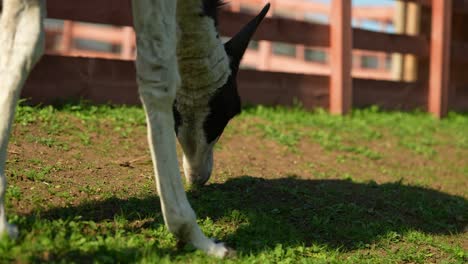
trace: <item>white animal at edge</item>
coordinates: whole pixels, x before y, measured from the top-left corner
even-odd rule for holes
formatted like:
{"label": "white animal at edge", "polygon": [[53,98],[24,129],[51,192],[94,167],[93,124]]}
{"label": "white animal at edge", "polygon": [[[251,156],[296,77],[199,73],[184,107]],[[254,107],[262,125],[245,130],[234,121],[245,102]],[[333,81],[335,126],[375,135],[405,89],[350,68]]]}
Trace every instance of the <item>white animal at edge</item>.
{"label": "white animal at edge", "polygon": [[[198,249],[217,257],[226,257],[231,251],[222,243],[217,243],[205,236],[196,222],[196,216],[188,201],[182,184],[176,152],[175,131],[184,152],[183,167],[188,182],[194,184],[203,184],[210,178],[213,161],[213,147],[231,118],[240,112],[240,100],[237,92],[236,77],[240,61],[252,35],[268,11],[269,5],[226,44],[222,44],[217,32],[216,10],[223,3],[219,0],[132,0],[132,6],[137,42],[137,55],[136,66],[139,94],[145,110],[148,127],[148,139],[155,172],[156,183],[166,226],[180,241],[190,243]],[[7,222],[4,206],[4,198],[6,187],[5,167],[8,142],[17,102],[23,85],[33,67],[41,57],[44,51],[44,36],[45,0],[4,0],[0,23],[0,234],[6,233],[11,237],[17,237],[18,229]]]}

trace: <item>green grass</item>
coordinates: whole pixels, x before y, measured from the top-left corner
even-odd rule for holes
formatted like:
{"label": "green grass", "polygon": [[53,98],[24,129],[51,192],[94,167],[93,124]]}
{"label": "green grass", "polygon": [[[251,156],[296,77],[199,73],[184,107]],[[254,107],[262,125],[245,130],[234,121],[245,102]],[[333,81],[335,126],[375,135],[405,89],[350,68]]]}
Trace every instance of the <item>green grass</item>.
{"label": "green grass", "polygon": [[[398,137],[400,147],[408,149],[417,154],[429,157],[437,154],[433,146],[448,144],[464,150],[468,147],[468,134],[463,132],[468,124],[466,115],[451,113],[449,117],[439,122],[434,122],[433,118],[421,112],[407,113],[396,112],[390,113],[384,113],[375,108],[354,111],[350,117],[331,116],[322,110],[318,110],[312,115],[299,108],[289,109],[279,107],[275,109],[260,107],[245,110],[241,116],[247,118],[253,116],[268,120],[267,124],[261,123],[256,126],[262,131],[264,135],[288,146],[295,146],[303,136],[309,136],[327,150],[341,150],[347,152],[367,153],[363,150],[351,145],[357,141],[371,142],[380,140],[386,135]],[[444,138],[438,138],[441,131]],[[378,156],[378,154],[370,154],[369,156]]]}
{"label": "green grass", "polygon": [[[206,234],[226,242],[237,250],[238,257],[225,263],[466,263],[468,259],[468,162],[468,115],[451,113],[447,119],[437,121],[423,113],[382,112],[375,108],[355,111],[348,117],[331,116],[323,111],[310,112],[299,109],[257,107],[246,109],[226,130],[215,155],[220,156],[236,153],[235,160],[223,160],[223,166],[216,169],[212,183],[202,188],[188,190],[189,200],[197,213],[200,225]],[[205,256],[188,245],[178,249],[174,237],[165,229],[153,181],[151,162],[145,160],[126,168],[115,163],[123,154],[141,156],[145,145],[145,119],[142,109],[134,107],[91,106],[80,104],[37,108],[22,106],[18,108],[11,147],[21,155],[10,154],[7,170],[9,185],[6,195],[9,220],[19,226],[21,236],[15,241],[4,239],[0,241],[0,262],[37,263],[220,263],[217,259]],[[251,138],[256,152],[246,153],[236,146],[244,138]],[[260,161],[264,161],[268,168],[263,168]]]}

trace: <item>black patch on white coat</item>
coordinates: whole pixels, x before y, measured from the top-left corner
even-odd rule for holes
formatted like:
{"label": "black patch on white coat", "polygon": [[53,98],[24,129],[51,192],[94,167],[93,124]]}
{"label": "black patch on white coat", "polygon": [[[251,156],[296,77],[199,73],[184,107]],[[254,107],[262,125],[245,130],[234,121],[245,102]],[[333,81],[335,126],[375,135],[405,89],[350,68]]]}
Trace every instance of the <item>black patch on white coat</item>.
{"label": "black patch on white coat", "polygon": [[[239,113],[240,113],[240,97],[238,96],[235,76],[231,75],[225,85],[219,88],[209,101],[209,110],[210,112],[203,124],[205,138],[208,144],[210,143],[221,135],[230,119]],[[218,8],[226,4],[223,0],[202,0],[202,16],[206,16],[214,20],[216,29],[218,25]],[[174,123],[176,135],[178,135],[179,129],[183,122],[182,114],[176,109],[177,101],[175,101],[173,107]]]}
{"label": "black patch on white coat", "polygon": [[210,98],[209,105],[209,111],[210,111],[203,124],[205,138],[208,144],[220,137],[228,123],[232,118],[241,112],[241,101],[237,91],[236,74],[234,73],[229,76],[227,83],[224,86],[217,90],[215,94]]}
{"label": "black patch on white coat", "polygon": [[180,112],[178,111],[176,106],[177,102],[178,101],[174,101],[173,108],[173,113],[174,121],[175,131],[176,135],[178,135],[179,129],[182,123],[182,118]]}
{"label": "black patch on white coat", "polygon": [[224,1],[220,0],[203,0],[202,3],[202,7],[203,15],[207,16],[213,19],[217,28],[218,25],[218,8],[226,4]]}
{"label": "black patch on white coat", "polygon": [[[241,112],[241,100],[237,90],[236,73],[229,75],[227,83],[217,90],[210,99],[208,105],[209,109],[209,113],[203,122],[203,127],[206,143],[209,144],[220,137],[230,120]],[[175,101],[173,108],[173,112],[175,129],[176,134],[178,135],[179,129],[184,122],[181,114],[177,109]]]}
{"label": "black patch on white coat", "polygon": [[[207,145],[219,138],[230,120],[235,116],[241,112],[241,101],[237,89],[237,84],[236,80],[240,62],[251,37],[260,23],[268,11],[270,6],[268,3],[257,17],[253,20],[245,27],[241,31],[233,44],[233,39],[224,45],[227,53],[231,60],[230,66],[231,70],[231,74],[225,84],[217,90],[215,94],[210,98],[209,105],[209,113],[203,123],[203,127]],[[219,7],[225,4],[222,0],[203,0],[203,14],[211,18],[215,21],[217,27],[217,11]],[[173,108],[176,134],[184,121],[181,115],[175,106],[176,101]]]}
{"label": "black patch on white coat", "polygon": [[[206,143],[209,144],[214,140],[220,137],[230,120],[241,112],[241,100],[237,90],[236,75],[238,74],[233,73],[229,77],[225,85],[218,89],[214,95],[210,98],[208,105],[209,109],[209,113],[203,122],[203,127]],[[176,134],[179,134],[179,129],[184,121],[180,112],[178,111],[176,106],[177,102],[174,102],[173,111],[175,130]]]}

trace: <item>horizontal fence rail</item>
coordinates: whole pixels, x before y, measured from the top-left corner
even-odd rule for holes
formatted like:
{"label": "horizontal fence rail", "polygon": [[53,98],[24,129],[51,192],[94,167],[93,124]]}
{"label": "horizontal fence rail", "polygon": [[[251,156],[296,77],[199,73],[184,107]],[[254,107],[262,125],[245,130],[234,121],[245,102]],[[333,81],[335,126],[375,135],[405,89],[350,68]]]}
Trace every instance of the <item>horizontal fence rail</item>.
{"label": "horizontal fence rail", "polygon": [[[97,2],[88,0],[81,0],[78,10],[75,6],[59,0],[48,0],[48,18],[65,19],[87,22],[116,25],[119,26],[132,26],[132,19],[130,11],[131,6],[128,1],[120,0],[102,0]],[[271,18],[267,17],[252,39],[257,40],[275,41],[319,47],[330,47],[330,29],[329,25],[315,24],[309,22],[293,20],[282,18]],[[412,36],[396,34],[377,32],[361,29],[353,29],[353,48],[358,49],[391,53],[398,53],[413,54],[419,57],[429,57],[429,41],[427,37],[421,36]],[[232,36],[244,25],[254,17],[254,15],[222,10],[220,16],[220,31],[221,35]],[[464,44],[460,43],[454,43],[454,48],[459,50],[462,54],[464,51]],[[414,1],[408,0],[408,2],[420,2],[430,7],[429,0]],[[458,1],[458,8],[468,8],[468,4]],[[453,56],[457,61],[459,58],[466,59],[466,56]],[[106,39],[106,35],[99,38]],[[104,7],[109,10],[103,11]]]}
{"label": "horizontal fence rail", "polygon": [[120,26],[133,26],[133,23],[131,9],[131,1],[127,0],[81,0],[76,2],[59,0],[47,0],[47,16],[50,18],[88,22],[93,23],[108,24]]}
{"label": "horizontal fence rail", "polygon": [[[127,1],[119,0],[102,0],[98,1],[82,0],[77,10],[75,6],[59,0],[48,0],[48,17],[52,18],[73,20],[87,22],[109,24],[124,26],[132,26],[132,19],[129,11],[131,7]],[[329,25],[313,24],[308,22],[292,20],[281,18],[267,18],[262,23],[262,25],[253,37],[254,40],[261,40],[285,42],[293,44],[301,44],[311,46],[326,47],[330,46]],[[359,49],[378,51],[402,53],[409,53],[421,56],[428,56],[429,50],[428,40],[420,36],[410,36],[376,32],[360,29],[354,29],[355,41],[352,47]],[[220,31],[221,35],[232,36],[244,25],[254,17],[253,15],[222,10],[220,16]],[[104,12],[105,8],[109,9]]]}
{"label": "horizontal fence rail", "polygon": [[[39,63],[28,80],[22,96],[26,98],[31,98],[31,103],[35,104],[42,103],[52,103],[56,101],[71,99],[83,99],[98,103],[106,103],[127,104],[132,105],[140,103],[137,92],[135,69],[133,62],[120,60],[70,57],[50,55],[46,55]],[[313,104],[325,108],[328,104],[328,77],[320,76],[270,72],[263,72],[251,70],[241,70],[238,78],[240,95],[245,103],[250,104],[259,103],[272,105],[276,104],[289,105],[294,103],[295,98],[307,98],[309,104]],[[310,89],[311,82],[315,84],[314,89]]]}
{"label": "horizontal fence rail", "polygon": [[[455,13],[464,14],[468,14],[468,2],[465,0],[452,0],[453,2],[453,12]],[[407,2],[411,2],[419,4],[426,7],[431,7],[432,5],[432,1],[434,0],[401,0],[399,1]],[[444,0],[443,0],[441,1],[446,1]]]}
{"label": "horizontal fence rail", "polygon": [[[39,63],[28,80],[22,96],[26,98],[31,98],[31,103],[35,104],[46,103],[46,104],[73,99],[82,99],[101,104],[109,103],[133,105],[140,104],[135,80],[136,76],[133,62],[129,61],[106,59],[66,57],[63,56],[46,55]],[[241,70],[238,77],[239,91],[244,103],[249,104],[284,105],[294,105],[296,98],[304,98],[303,104],[324,108],[329,108],[329,77],[327,76],[257,71],[253,70]],[[423,108],[426,102],[423,98],[425,93],[424,84],[377,80],[360,79],[354,78],[353,82],[355,87],[354,91],[353,102],[357,107],[364,107],[377,104],[387,109],[392,109],[396,101],[400,102],[399,107],[407,110],[417,108]]]}

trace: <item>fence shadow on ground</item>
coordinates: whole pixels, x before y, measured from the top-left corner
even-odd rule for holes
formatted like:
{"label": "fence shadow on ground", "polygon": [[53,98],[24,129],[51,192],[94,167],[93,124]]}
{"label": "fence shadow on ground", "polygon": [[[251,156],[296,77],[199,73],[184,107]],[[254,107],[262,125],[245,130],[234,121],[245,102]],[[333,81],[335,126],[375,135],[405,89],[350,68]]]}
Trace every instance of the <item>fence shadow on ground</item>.
{"label": "fence shadow on ground", "polygon": [[[311,180],[292,177],[277,179],[266,179],[248,176],[233,178],[222,184],[212,184],[197,190],[189,191],[189,198],[199,217],[219,220],[224,218],[240,223],[239,228],[232,234],[222,239],[239,251],[245,253],[257,253],[280,244],[284,247],[299,245],[309,245],[316,244],[346,251],[355,249],[383,238],[399,239],[400,234],[410,230],[417,230],[429,234],[439,234],[448,235],[463,232],[467,225],[468,213],[468,201],[462,197],[456,196],[425,188],[405,185],[399,182],[382,184],[371,183],[357,183],[345,180]],[[159,201],[156,196],[146,198],[122,200],[114,198],[95,203],[88,203],[69,208],[54,208],[42,213],[40,218],[55,219],[81,216],[85,220],[101,221],[114,218],[114,214],[120,214],[130,221],[153,216],[156,220],[150,225],[159,225],[163,223],[160,213]]]}

